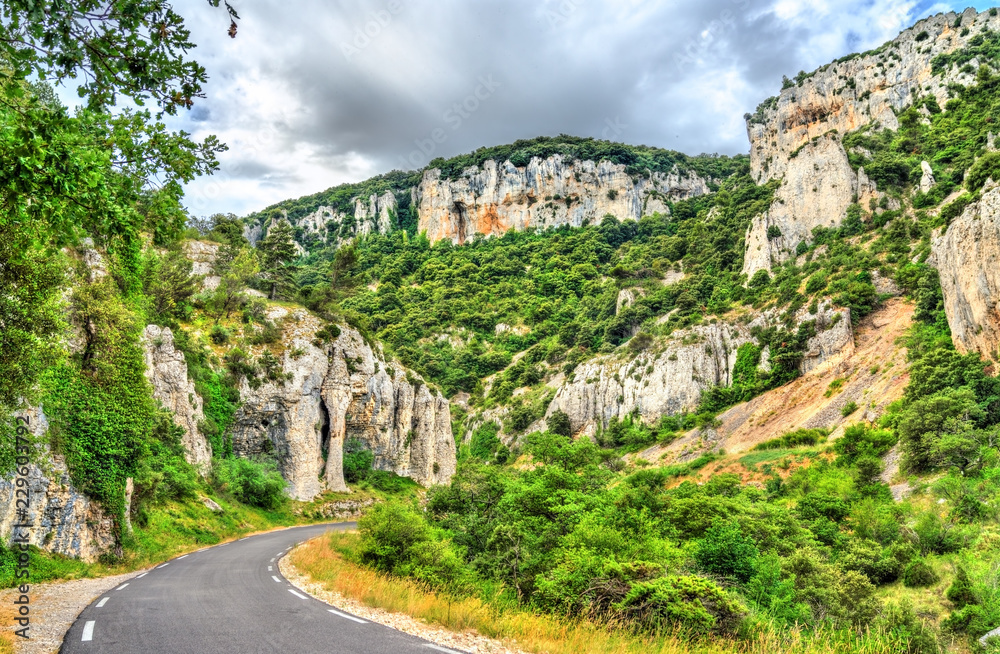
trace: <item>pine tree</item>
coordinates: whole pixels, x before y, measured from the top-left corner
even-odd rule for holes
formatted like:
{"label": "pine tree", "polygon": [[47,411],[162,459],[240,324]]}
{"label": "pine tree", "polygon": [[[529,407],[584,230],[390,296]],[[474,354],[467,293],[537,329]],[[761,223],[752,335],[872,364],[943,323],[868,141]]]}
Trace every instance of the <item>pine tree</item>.
{"label": "pine tree", "polygon": [[262,262],[261,279],[269,288],[268,293],[270,299],[289,298],[294,294],[296,287],[294,278],[295,266],[291,264],[299,256],[293,238],[293,229],[287,220],[282,219],[272,224],[271,228],[263,241],[258,246]]}

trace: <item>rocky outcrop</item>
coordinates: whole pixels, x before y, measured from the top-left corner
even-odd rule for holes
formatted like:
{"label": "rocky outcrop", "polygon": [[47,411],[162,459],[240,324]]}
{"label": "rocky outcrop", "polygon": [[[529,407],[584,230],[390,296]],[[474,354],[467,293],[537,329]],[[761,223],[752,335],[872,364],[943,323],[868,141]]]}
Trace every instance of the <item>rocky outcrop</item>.
{"label": "rocky outcrop", "polygon": [[634,178],[626,172],[626,166],[608,161],[565,161],[560,154],[543,159],[533,157],[527,166],[519,168],[510,163],[487,160],[481,168],[472,166],[455,179],[443,178],[439,169],[425,170],[421,183],[414,191],[414,201],[418,208],[420,231],[425,231],[432,242],[447,239],[459,244],[470,241],[477,235],[501,235],[511,229],[543,228],[567,225],[578,227],[588,222],[597,223],[608,213],[621,220],[638,218],[655,212],[669,213],[666,202],[709,193],[708,182],[691,172],[654,173]]}
{"label": "rocky outcrop", "polygon": [[314,344],[315,334],[323,325],[314,317],[300,310],[287,320],[283,342],[282,366],[289,379],[252,388],[244,381],[241,390],[242,405],[235,417],[233,429],[233,450],[240,456],[275,455],[292,497],[308,501],[324,490],[346,491],[342,469],[343,445],[349,439],[359,439],[374,455],[374,467],[407,476],[424,485],[448,482],[456,470],[455,449],[448,402],[440,393],[432,391],[421,379],[394,362],[386,362],[353,328],[342,327],[339,335],[329,344]]}
{"label": "rocky outcrop", "polygon": [[959,217],[953,220],[944,233],[936,235],[932,242],[932,257],[929,262],[939,270],[945,310],[954,343],[962,352],[976,352],[985,357],[992,357],[1000,345],[1000,186],[994,186],[984,192],[980,201],[969,205]]}
{"label": "rocky outcrop", "polygon": [[[891,129],[898,128],[897,113],[921,97],[932,95],[943,108],[949,97],[948,85],[955,83],[967,85],[974,82],[975,71],[956,66],[935,73],[932,62],[936,56],[961,49],[985,29],[1000,30],[1000,17],[969,9],[960,15],[950,12],[930,17],[903,31],[897,38],[874,51],[844,58],[823,67],[761,104],[754,115],[747,114],[747,130],[751,145],[751,173],[760,184],[777,178],[785,181],[768,213],[755,219],[747,235],[747,255],[743,271],[749,276],[791,256],[799,242],[810,240],[813,226],[839,227],[854,193],[865,208],[869,197],[878,197],[875,189],[860,170],[853,180],[840,139],[847,133],[873,123]],[[771,242],[766,234],[773,225],[782,235]],[[924,169],[924,187],[934,182]]]}
{"label": "rocky outcrop", "polygon": [[751,278],[758,270],[770,270],[771,266],[795,256],[797,244],[812,239],[812,230],[818,227],[835,227],[840,224],[857,193],[863,170],[856,174],[851,167],[846,153],[835,136],[823,136],[815,141],[807,143],[789,163],[783,182],[775,193],[774,201],[769,210],[752,221],[746,236],[747,249],[742,272]]}
{"label": "rocky outcrop", "polygon": [[[666,341],[657,343],[634,356],[620,353],[596,358],[577,366],[571,378],[560,386],[548,408],[547,416],[559,409],[568,414],[573,430],[592,433],[616,416],[621,420],[637,409],[644,422],[653,423],[662,416],[696,409],[703,391],[711,387],[731,385],[737,350],[742,344],[752,342],[751,330],[755,327],[775,324],[779,317],[773,312],[766,312],[747,324],[723,322],[697,326],[675,333]],[[826,302],[814,315],[802,308],[795,316],[796,323],[814,320],[817,334],[807,342],[800,368],[803,372],[813,371],[836,354],[854,346],[849,310],[835,308]],[[767,369],[767,362],[762,356],[761,367]]]}
{"label": "rocky outcrop", "polygon": [[214,274],[214,264],[221,244],[215,242],[194,240],[186,240],[183,245],[184,254],[192,263],[192,275],[204,277],[202,284],[205,290],[214,290],[220,282],[220,278]]}
{"label": "rocky outcrop", "polygon": [[[29,543],[45,550],[92,562],[115,544],[113,519],[95,502],[74,488],[62,457],[50,455],[45,447],[41,455],[41,465],[27,465],[27,509],[19,516],[17,500],[23,500],[25,488],[16,486],[16,478],[12,476],[0,480],[0,532],[9,541],[16,536],[27,534]],[[42,436],[47,429],[47,422],[43,413],[37,409],[25,413],[29,420],[30,429],[35,436]]]}
{"label": "rocky outcrop", "polygon": [[[282,211],[282,215],[296,228],[296,243],[301,247],[316,239],[323,243],[332,243],[339,244],[351,239],[375,233],[386,234],[392,229],[397,211],[397,203],[395,195],[390,191],[385,191],[382,195],[372,194],[367,197],[357,197],[353,199],[353,210],[345,212],[326,205],[320,206],[307,215],[296,218],[290,217],[286,211]],[[254,245],[264,237],[269,222],[265,219],[260,218],[256,221],[244,226],[244,235]],[[306,250],[302,249],[299,254],[304,254]]]}
{"label": "rocky outcrop", "polygon": [[182,443],[185,449],[185,458],[204,473],[210,467],[212,454],[211,446],[198,429],[198,423],[204,419],[202,398],[195,392],[194,382],[188,378],[187,366],[182,352],[174,347],[173,335],[170,328],[148,325],[142,334],[146,369],[145,374],[153,389],[153,397],[174,414],[174,422],[183,429]]}

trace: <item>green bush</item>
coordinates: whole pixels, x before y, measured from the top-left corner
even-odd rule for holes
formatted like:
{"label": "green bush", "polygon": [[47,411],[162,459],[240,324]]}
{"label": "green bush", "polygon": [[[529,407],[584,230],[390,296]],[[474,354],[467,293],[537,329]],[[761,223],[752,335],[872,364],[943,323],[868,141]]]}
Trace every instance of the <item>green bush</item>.
{"label": "green bush", "polygon": [[367,478],[373,469],[374,456],[361,439],[351,438],[345,441],[343,448],[343,473],[345,481],[349,483],[357,483]]}
{"label": "green bush", "polygon": [[612,606],[625,622],[652,631],[667,631],[675,629],[694,634],[721,633],[732,633],[737,629],[745,613],[745,609],[714,583],[706,579],[694,576],[671,576],[633,584],[624,599]]}
{"label": "green bush", "polygon": [[748,581],[754,574],[756,561],[759,555],[758,547],[749,536],[744,535],[735,521],[715,524],[707,530],[695,549],[694,557],[702,569],[715,574],[732,577],[742,582]]}
{"label": "green bush", "polygon": [[216,459],[213,466],[213,473],[217,482],[240,502],[268,510],[278,509],[287,499],[285,492],[286,483],[273,460],[254,460],[242,458],[230,458],[228,459]]}
{"label": "green bush", "polygon": [[988,179],[992,178],[994,182],[1000,183],[1000,152],[988,152],[980,157],[968,171],[965,182],[968,190],[974,192],[982,189]]}
{"label": "green bush", "polygon": [[902,578],[904,586],[909,587],[924,587],[933,585],[939,581],[939,577],[929,565],[923,560],[918,559],[909,563],[904,569]]}
{"label": "green bush", "polygon": [[548,429],[552,433],[568,437],[572,435],[572,430],[569,416],[561,410],[556,410],[548,417],[546,421]]}
{"label": "green bush", "polygon": [[227,344],[231,336],[229,330],[219,324],[213,326],[210,332],[210,338],[215,345],[222,345]]}
{"label": "green bush", "polygon": [[842,407],[841,411],[841,415],[844,417],[850,416],[852,414],[858,409],[858,404],[852,400],[847,403]]}

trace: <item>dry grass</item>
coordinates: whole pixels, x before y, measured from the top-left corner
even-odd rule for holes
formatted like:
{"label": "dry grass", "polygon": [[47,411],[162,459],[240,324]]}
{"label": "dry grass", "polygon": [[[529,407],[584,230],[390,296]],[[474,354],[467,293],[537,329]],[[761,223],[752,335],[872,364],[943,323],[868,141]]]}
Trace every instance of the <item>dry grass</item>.
{"label": "dry grass", "polygon": [[292,553],[292,562],[296,568],[326,588],[369,606],[408,615],[456,632],[471,631],[499,640],[512,647],[539,654],[838,654],[846,652],[861,654],[898,654],[900,648],[884,641],[875,634],[852,635],[841,632],[814,632],[810,630],[786,630],[780,634],[776,630],[761,629],[753,636],[738,641],[720,638],[692,641],[677,634],[642,636],[622,630],[603,627],[584,621],[574,621],[536,614],[519,609],[503,609],[477,598],[449,599],[407,580],[391,577],[356,565],[345,559],[341,552],[352,550],[357,541],[357,534],[331,533],[306,543]]}
{"label": "dry grass", "polygon": [[0,654],[14,654],[16,650],[15,643],[17,636],[13,633],[16,628],[15,623],[16,614],[13,605],[9,603],[4,603],[0,605],[0,634]]}

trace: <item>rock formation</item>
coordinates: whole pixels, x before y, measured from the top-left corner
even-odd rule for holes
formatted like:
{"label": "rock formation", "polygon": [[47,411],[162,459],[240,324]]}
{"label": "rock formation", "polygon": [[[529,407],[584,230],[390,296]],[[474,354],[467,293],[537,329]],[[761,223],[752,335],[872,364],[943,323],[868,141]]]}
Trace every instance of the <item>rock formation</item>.
{"label": "rock formation", "polygon": [[[747,234],[747,256],[743,272],[749,276],[789,257],[800,241],[809,241],[809,231],[816,225],[839,227],[855,191],[861,197],[866,189],[860,184],[861,170],[852,183],[847,167],[847,155],[839,141],[845,134],[872,123],[892,129],[898,128],[896,114],[919,98],[931,94],[943,108],[949,97],[948,86],[953,83],[968,85],[974,81],[975,73],[955,66],[935,74],[931,63],[936,56],[963,48],[985,29],[1000,30],[1000,17],[968,9],[960,16],[951,12],[930,17],[903,31],[897,38],[874,51],[845,58],[824,66],[761,104],[754,115],[747,114],[747,130],[751,145],[751,172],[759,184],[782,177],[785,181],[767,214],[756,219]],[[773,225],[782,235],[777,242],[769,243],[766,232]],[[858,200],[867,207],[864,196]],[[819,199],[822,209],[813,205]]]}
{"label": "rock formation", "polygon": [[981,356],[992,358],[1000,345],[1000,186],[993,186],[983,193],[980,201],[969,205],[961,215],[953,220],[943,233],[936,235],[932,242],[933,258],[929,261],[939,270],[945,310],[954,343],[959,350],[966,352],[978,352]]}
{"label": "rock formation", "polygon": [[[714,386],[732,385],[732,375],[739,346],[752,341],[751,328],[777,323],[777,316],[768,311],[747,324],[723,322],[697,326],[675,333],[664,343],[658,343],[633,357],[619,353],[593,359],[577,366],[571,378],[561,385],[549,406],[547,414],[560,410],[568,414],[573,430],[592,433],[616,416],[621,420],[636,409],[644,422],[653,423],[662,416],[696,409],[703,391]],[[817,335],[808,341],[800,368],[804,373],[813,370],[834,355],[854,345],[849,310],[835,308],[825,302],[814,315],[802,308],[795,316],[796,323],[815,320]],[[762,367],[767,368],[766,359],[762,358]]]}
{"label": "rock formation", "polygon": [[419,231],[425,231],[432,242],[446,238],[461,245],[478,235],[501,235],[511,229],[542,228],[566,225],[578,227],[588,222],[597,224],[607,213],[621,220],[639,218],[656,212],[670,213],[665,201],[683,199],[710,192],[707,181],[690,172],[653,173],[650,177],[634,178],[627,173],[625,166],[607,161],[565,161],[559,154],[543,159],[533,157],[527,167],[519,168],[508,162],[486,161],[481,168],[472,166],[456,179],[443,179],[438,168],[426,171],[420,184],[414,191],[414,202],[419,210]]}
{"label": "rock formation", "polygon": [[[397,207],[396,196],[390,191],[386,191],[381,195],[371,194],[368,198],[358,197],[353,199],[354,206],[352,211],[345,212],[327,205],[320,206],[307,215],[296,218],[290,216],[283,210],[282,215],[296,228],[301,230],[301,236],[295,237],[304,242],[311,237],[317,238],[322,242],[327,242],[328,238],[337,243],[374,233],[386,234],[393,228]],[[268,219],[261,217],[255,222],[244,226],[244,236],[254,245],[265,236],[268,225]]]}
{"label": "rock formation", "polygon": [[359,439],[374,455],[374,467],[410,477],[424,485],[448,482],[456,469],[455,450],[448,402],[440,393],[432,392],[422,380],[394,362],[386,362],[356,331],[346,326],[330,344],[319,347],[313,341],[321,322],[300,310],[288,320],[282,364],[290,378],[283,382],[268,382],[255,389],[244,381],[240,392],[243,402],[233,424],[233,450],[239,455],[275,454],[292,496],[301,500],[310,500],[325,489],[346,491],[342,471],[342,448],[347,439]]}
{"label": "rock formation", "polygon": [[188,379],[187,368],[183,353],[174,348],[173,333],[169,328],[149,324],[142,335],[146,368],[145,374],[153,389],[153,397],[174,414],[174,422],[184,430],[182,441],[186,459],[205,473],[210,468],[212,453],[211,446],[198,430],[198,424],[204,417],[202,400],[195,391],[194,382]]}
{"label": "rock formation", "polygon": [[[15,532],[29,535],[29,543],[47,551],[92,561],[115,544],[113,519],[95,502],[74,488],[62,457],[49,454],[47,447],[43,450],[41,465],[28,464],[28,499],[27,520],[18,518],[16,501],[19,497],[13,476],[0,479],[0,532],[7,538],[13,538]],[[37,437],[43,436],[48,427],[44,414],[40,410],[34,409],[21,414],[28,418],[31,431]],[[18,524],[28,524],[28,528],[14,529]]]}

